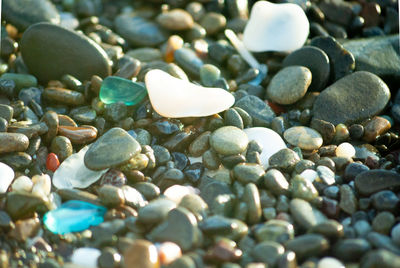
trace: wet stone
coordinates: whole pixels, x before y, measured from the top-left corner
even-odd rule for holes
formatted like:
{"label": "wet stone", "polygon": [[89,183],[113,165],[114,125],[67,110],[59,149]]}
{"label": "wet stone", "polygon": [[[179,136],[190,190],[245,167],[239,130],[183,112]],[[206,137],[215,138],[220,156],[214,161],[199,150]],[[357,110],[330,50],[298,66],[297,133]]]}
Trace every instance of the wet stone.
{"label": "wet stone", "polygon": [[2,104],[0,104],[0,117],[5,119],[8,123],[13,117],[13,108],[10,106]]}
{"label": "wet stone", "polygon": [[[5,73],[0,76],[1,79],[10,80],[12,80],[13,81],[15,85],[15,89],[18,91],[24,88],[26,88],[33,87],[37,85],[37,79],[35,76],[27,74],[9,73]],[[7,93],[9,91],[8,89]]]}
{"label": "wet stone", "polygon": [[297,153],[290,149],[285,148],[280,150],[274,154],[269,158],[269,166],[273,168],[281,169],[286,170],[291,170],[300,160],[300,159]]}
{"label": "wet stone", "polygon": [[213,149],[218,153],[224,155],[229,155],[241,153],[246,149],[248,142],[247,135],[243,131],[236,127],[230,126],[219,128],[219,129],[212,133],[210,137],[210,144]]}
{"label": "wet stone", "polygon": [[357,209],[358,205],[357,199],[351,187],[347,185],[341,185],[340,188],[340,201],[339,205],[342,210],[349,214],[353,214]]}
{"label": "wet stone", "polygon": [[294,251],[299,259],[304,259],[308,257],[314,256],[318,256],[329,248],[329,241],[324,238],[323,236],[315,234],[307,234],[298,236],[292,240],[289,240],[285,245],[286,249]]}
{"label": "wet stone", "polygon": [[376,193],[371,196],[372,202],[373,207],[379,211],[385,210],[394,212],[398,206],[400,200],[396,195],[394,192],[385,190],[386,191],[381,191]]}
{"label": "wet stone", "polygon": [[199,77],[201,68],[203,65],[203,61],[198,57],[194,51],[188,48],[180,48],[174,52],[174,57],[177,64],[187,73],[196,77]]}
{"label": "wet stone", "polygon": [[250,183],[257,183],[260,178],[265,174],[265,172],[262,166],[255,164],[244,163],[236,165],[233,169],[233,174],[238,181],[244,184]]}
{"label": "wet stone", "polygon": [[212,35],[223,29],[226,25],[226,19],[223,15],[216,13],[212,12],[208,12],[210,13],[205,14],[201,20],[200,23],[206,30],[207,34]]}
{"label": "wet stone", "polygon": [[74,127],[64,126],[59,126],[58,133],[60,136],[64,136],[69,139],[71,143],[78,144],[86,144],[96,139],[97,135],[97,129],[91,126]]}
{"label": "wet stone", "polygon": [[29,144],[29,142],[28,137],[23,134],[17,133],[0,133],[0,153],[4,153],[17,152],[24,151],[28,148]]}
{"label": "wet stone", "polygon": [[282,69],[274,76],[268,86],[266,93],[269,99],[279,104],[286,105],[292,104],[296,102],[302,98],[305,94],[311,82],[311,73],[309,69],[305,67],[299,66],[290,66]]}
{"label": "wet stone", "polygon": [[290,203],[290,211],[293,217],[295,222],[301,226],[302,228],[306,230],[322,222],[326,221],[326,217],[317,209],[311,206],[307,201],[300,199],[292,199]]}
{"label": "wet stone", "polygon": [[253,126],[268,127],[271,123],[271,122],[275,116],[275,114],[269,106],[259,98],[255,96],[249,95],[248,95],[236,101],[235,106],[240,108],[247,112],[251,117],[253,122]]}
{"label": "wet stone", "polygon": [[355,238],[357,239],[346,239],[339,241],[335,245],[333,248],[333,254],[337,257],[344,261],[351,262],[358,261],[367,251],[371,249],[371,245],[365,239],[359,238]]}
{"label": "wet stone", "polygon": [[84,104],[84,96],[82,93],[75,91],[67,89],[59,88],[46,88],[44,92],[43,93],[43,97],[47,100],[53,102],[70,105],[80,105]]}
{"label": "wet stone", "polygon": [[355,177],[355,187],[358,192],[363,195],[370,195],[377,192],[390,189],[395,190],[400,187],[400,175],[392,171],[382,170],[368,170],[370,171],[363,172],[359,174]]}
{"label": "wet stone", "polygon": [[158,258],[153,256],[157,256],[157,248],[153,244],[148,241],[140,239],[136,239],[124,252],[124,265],[127,267],[132,267],[136,266],[146,268],[152,268],[159,267],[159,262]]}
{"label": "wet stone", "polygon": [[372,223],[372,227],[374,231],[387,235],[389,234],[392,228],[395,223],[395,218],[393,214],[389,212],[385,211],[377,214],[375,218],[373,219]]}
{"label": "wet stone", "polygon": [[169,11],[161,14],[157,16],[156,21],[163,27],[169,30],[186,30],[191,28],[193,24],[193,19],[191,15],[187,11],[180,9],[173,9]]}
{"label": "wet stone", "polygon": [[[388,102],[390,97],[390,92],[386,84],[377,76],[371,73],[365,72],[356,72],[337,81],[322,92],[317,98],[313,108],[314,118],[321,119],[330,122],[335,125],[340,124],[338,123],[349,124],[354,123],[375,115],[382,111]],[[352,100],[352,105],[348,105],[349,100]]]}
{"label": "wet stone", "polygon": [[284,132],[284,137],[288,142],[294,146],[297,146],[305,150],[313,150],[317,149],[321,147],[323,141],[321,135],[316,131],[310,128],[301,126],[297,126],[299,127],[294,127],[290,128]]}
{"label": "wet stone", "polygon": [[[90,79],[92,75],[96,74],[102,77],[109,75],[111,70],[106,53],[94,42],[88,38],[66,29],[52,24],[44,23],[40,23],[34,25],[24,32],[20,45],[23,59],[29,70],[41,81],[48,81],[54,79],[59,79],[64,74],[69,74],[82,81]],[[64,58],[66,50],[68,51],[69,59],[67,63]]]}
{"label": "wet stone", "polygon": [[168,199],[156,199],[152,201],[147,205],[139,210],[138,219],[138,221],[143,223],[146,224],[151,224],[158,223],[165,219],[170,211],[176,207],[176,204],[172,201]]}
{"label": "wet stone", "polygon": [[270,266],[275,266],[278,261],[285,251],[284,247],[282,245],[272,241],[266,241],[256,245],[252,250],[251,253],[255,260],[256,261],[268,264]]}
{"label": "wet stone", "polygon": [[113,128],[101,136],[88,150],[85,155],[85,165],[89,168],[95,170],[100,170],[105,168],[114,166],[122,164],[126,162],[131,158],[137,154],[141,149],[139,143],[134,139],[125,131],[119,128]]}

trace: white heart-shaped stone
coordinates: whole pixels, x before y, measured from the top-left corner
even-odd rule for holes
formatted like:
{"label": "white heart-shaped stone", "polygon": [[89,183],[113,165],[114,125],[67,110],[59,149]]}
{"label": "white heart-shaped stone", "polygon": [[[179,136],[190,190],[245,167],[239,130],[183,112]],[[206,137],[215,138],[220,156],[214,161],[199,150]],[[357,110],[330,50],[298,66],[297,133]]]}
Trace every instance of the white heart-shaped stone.
{"label": "white heart-shaped stone", "polygon": [[247,49],[254,52],[273,51],[279,51],[284,52],[296,50],[304,45],[309,33],[309,22],[304,12],[301,7],[295,4],[288,3],[278,4],[271,3],[267,1],[258,1],[253,6],[250,17],[243,34],[243,41]]}
{"label": "white heart-shaped stone", "polygon": [[278,151],[287,147],[281,136],[274,131],[270,129],[262,127],[254,127],[245,129],[243,131],[247,134],[249,141],[254,140],[258,142],[262,147],[262,152],[260,156],[261,163],[266,170],[269,165],[269,158]]}
{"label": "white heart-shaped stone", "polygon": [[94,171],[87,168],[84,164],[84,158],[85,154],[89,148],[89,146],[84,146],[78,153],[74,153],[62,162],[62,163],[55,172],[53,176],[53,184],[56,188],[60,189],[85,188],[89,186],[100,179],[103,174],[109,170],[107,169],[98,171]]}
{"label": "white heart-shaped stone", "polygon": [[148,72],[145,77],[145,82],[148,93],[153,109],[162,116],[171,118],[194,117],[198,117],[209,116],[223,111],[232,106],[235,100],[232,94],[220,88],[211,88],[199,86],[189,82],[176,78],[161,70],[156,69]]}

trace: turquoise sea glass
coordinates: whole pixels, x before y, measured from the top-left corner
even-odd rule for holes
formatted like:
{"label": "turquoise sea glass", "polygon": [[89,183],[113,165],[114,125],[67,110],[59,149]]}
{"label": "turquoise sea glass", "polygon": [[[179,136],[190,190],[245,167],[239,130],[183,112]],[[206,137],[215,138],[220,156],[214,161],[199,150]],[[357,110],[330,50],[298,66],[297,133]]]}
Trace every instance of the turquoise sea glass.
{"label": "turquoise sea glass", "polygon": [[135,105],[139,103],[144,99],[147,94],[147,91],[145,87],[142,83],[133,82],[130,80],[115,76],[109,76],[103,80],[100,90],[99,96],[101,101],[106,104],[109,104],[118,102],[122,102],[129,106]]}
{"label": "turquoise sea glass", "polygon": [[52,232],[56,234],[63,234],[82,231],[87,229],[91,226],[95,226],[98,225],[104,221],[104,216],[107,210],[105,207],[95,205],[87,202],[76,200],[71,200],[64,203],[58,208],[54,210],[47,212],[44,216],[43,221],[46,227]]}

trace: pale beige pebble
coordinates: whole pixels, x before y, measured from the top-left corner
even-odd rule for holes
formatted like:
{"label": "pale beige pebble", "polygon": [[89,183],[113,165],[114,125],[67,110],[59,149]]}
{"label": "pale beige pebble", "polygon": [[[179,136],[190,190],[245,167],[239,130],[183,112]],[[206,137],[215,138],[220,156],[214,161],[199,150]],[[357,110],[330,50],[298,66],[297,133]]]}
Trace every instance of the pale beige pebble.
{"label": "pale beige pebble", "polygon": [[165,242],[161,244],[156,244],[157,249],[161,265],[167,265],[182,256],[182,252],[180,247],[176,244],[172,242]]}
{"label": "pale beige pebble", "polygon": [[319,132],[311,128],[303,126],[295,126],[286,130],[283,135],[286,141],[291,144],[291,145],[300,147],[301,149],[308,150],[314,150],[319,149],[322,145],[323,141],[322,137]]}
{"label": "pale beige pebble", "polygon": [[345,268],[344,264],[337,259],[332,257],[323,257],[318,263],[318,264],[317,268]]}
{"label": "pale beige pebble", "polygon": [[49,175],[48,174],[45,174],[41,175],[36,175],[32,177],[33,186],[32,190],[32,194],[42,197],[47,197],[51,192],[51,179]]}
{"label": "pale beige pebble", "polygon": [[17,192],[26,192],[30,193],[32,191],[33,183],[31,179],[29,177],[25,176],[20,176],[14,180],[11,187],[12,191]]}
{"label": "pale beige pebble", "polygon": [[177,204],[179,204],[184,196],[185,196],[189,194],[199,194],[200,192],[198,189],[191,186],[174,185],[168,188],[164,191],[164,195],[169,199],[173,201]]}
{"label": "pale beige pebble", "polygon": [[347,142],[343,142],[345,143],[341,143],[336,149],[335,152],[337,157],[341,157],[352,158],[354,157],[356,152],[354,146]]}

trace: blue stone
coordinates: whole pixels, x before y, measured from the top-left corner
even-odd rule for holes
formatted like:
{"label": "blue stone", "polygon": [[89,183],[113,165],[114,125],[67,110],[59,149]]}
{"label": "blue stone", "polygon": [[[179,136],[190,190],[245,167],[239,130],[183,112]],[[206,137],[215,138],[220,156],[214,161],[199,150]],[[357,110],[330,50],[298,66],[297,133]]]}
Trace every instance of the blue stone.
{"label": "blue stone", "polygon": [[43,221],[46,227],[52,232],[56,234],[63,234],[82,231],[87,229],[91,226],[95,226],[98,225],[104,221],[104,216],[107,210],[105,207],[95,205],[87,202],[75,200],[71,200],[62,204],[59,208],[50,211],[45,214],[43,218]]}

